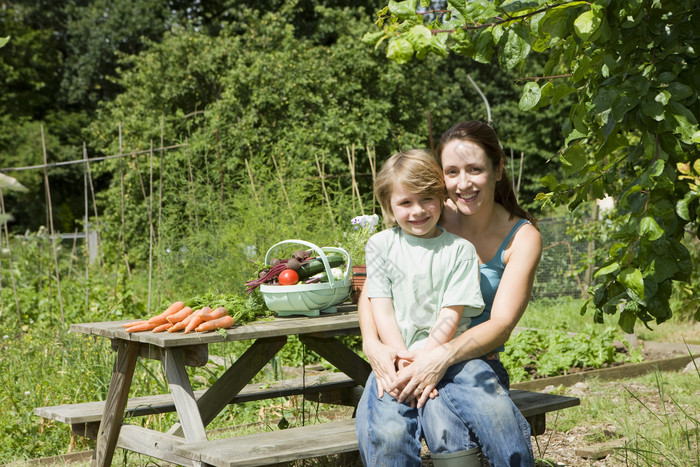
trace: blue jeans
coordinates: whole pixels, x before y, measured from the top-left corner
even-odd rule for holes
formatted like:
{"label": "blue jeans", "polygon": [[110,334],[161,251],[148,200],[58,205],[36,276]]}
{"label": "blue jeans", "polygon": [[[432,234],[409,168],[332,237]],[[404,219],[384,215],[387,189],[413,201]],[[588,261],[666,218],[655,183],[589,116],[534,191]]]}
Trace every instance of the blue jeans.
{"label": "blue jeans", "polygon": [[507,375],[500,361],[476,359],[459,363],[450,367],[438,385],[439,397],[429,400],[422,409],[414,409],[386,394],[381,398],[377,397],[376,380],[373,373],[369,377],[356,413],[356,429],[362,461],[367,466],[394,466],[399,467],[420,466],[421,437],[425,437],[428,448],[434,453],[448,453],[470,449],[478,445],[491,464],[497,466],[532,466],[534,462],[530,438],[530,426],[509,397]]}

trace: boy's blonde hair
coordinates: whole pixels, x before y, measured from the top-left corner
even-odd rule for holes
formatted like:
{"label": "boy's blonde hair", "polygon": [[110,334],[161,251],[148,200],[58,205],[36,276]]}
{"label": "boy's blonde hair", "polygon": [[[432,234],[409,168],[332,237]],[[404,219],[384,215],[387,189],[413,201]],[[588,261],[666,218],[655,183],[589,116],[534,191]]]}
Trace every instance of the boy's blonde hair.
{"label": "boy's blonde hair", "polygon": [[401,183],[408,192],[439,198],[444,204],[447,198],[444,178],[441,167],[434,156],[428,151],[421,149],[413,149],[405,152],[399,152],[393,155],[386,161],[375,179],[374,186],[375,195],[381,206],[384,222],[387,227],[395,227],[397,223],[391,207],[391,197],[395,183]]}

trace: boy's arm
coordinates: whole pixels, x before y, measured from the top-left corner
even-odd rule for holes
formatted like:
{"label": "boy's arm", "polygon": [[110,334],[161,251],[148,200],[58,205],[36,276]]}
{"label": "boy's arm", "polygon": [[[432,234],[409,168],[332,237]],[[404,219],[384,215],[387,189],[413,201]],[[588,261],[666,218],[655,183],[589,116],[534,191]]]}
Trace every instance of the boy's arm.
{"label": "boy's arm", "polygon": [[447,306],[442,308],[439,313],[436,321],[431,330],[426,344],[425,349],[430,349],[449,342],[453,337],[457,329],[462,313],[464,306],[462,305],[458,305],[456,306]]}
{"label": "boy's arm", "polygon": [[381,341],[385,344],[401,350],[406,350],[405,343],[394,314],[393,303],[391,298],[383,297],[370,298],[371,305],[377,330]]}

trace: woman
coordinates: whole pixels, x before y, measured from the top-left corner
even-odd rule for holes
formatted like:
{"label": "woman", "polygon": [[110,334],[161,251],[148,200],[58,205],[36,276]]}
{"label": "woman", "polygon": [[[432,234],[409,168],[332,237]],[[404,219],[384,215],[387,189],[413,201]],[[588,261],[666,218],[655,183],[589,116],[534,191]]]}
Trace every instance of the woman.
{"label": "woman", "polygon": [[[483,123],[471,121],[457,124],[442,135],[437,153],[443,170],[448,196],[443,215],[445,229],[470,241],[476,249],[481,268],[481,289],[486,306],[483,314],[474,319],[470,328],[447,344],[423,352],[403,353],[380,342],[369,301],[364,294],[359,298],[358,311],[363,339],[363,349],[373,368],[357,412],[357,432],[363,462],[367,465],[421,466],[420,454],[421,436],[425,437],[434,459],[442,454],[474,451],[478,445],[492,465],[533,465],[528,425],[508,395],[509,380],[498,356],[527,306],[542,249],[540,235],[531,216],[519,206],[504,168],[505,156],[494,131]],[[397,357],[412,360],[410,365],[397,371],[394,364]],[[371,397],[373,407],[379,403],[385,410],[370,413],[367,409]]]}

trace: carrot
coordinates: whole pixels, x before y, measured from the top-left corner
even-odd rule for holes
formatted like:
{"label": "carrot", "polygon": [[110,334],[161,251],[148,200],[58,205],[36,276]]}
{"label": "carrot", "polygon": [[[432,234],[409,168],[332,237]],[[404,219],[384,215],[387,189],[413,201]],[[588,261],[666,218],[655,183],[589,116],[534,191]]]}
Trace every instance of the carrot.
{"label": "carrot", "polygon": [[213,310],[208,313],[203,313],[202,316],[205,321],[209,321],[213,320],[227,316],[227,310],[223,307],[218,307],[217,309]]}
{"label": "carrot", "polygon": [[174,325],[170,324],[172,323],[167,322],[166,323],[156,326],[153,330],[154,333],[157,333],[162,332],[167,330]]}
{"label": "carrot", "polygon": [[176,313],[184,308],[184,302],[179,301],[172,304],[163,312],[148,319],[148,323],[153,324],[163,324],[167,321],[167,317]]}
{"label": "carrot", "polygon": [[122,327],[128,328],[136,325],[148,323],[144,320],[140,320],[138,321],[134,321],[127,323],[122,324]]}
{"label": "carrot", "polygon": [[139,324],[135,325],[125,329],[125,332],[129,333],[134,332],[139,332],[152,330],[159,325],[155,324],[154,324],[146,322],[147,323]]}
{"label": "carrot", "polygon": [[230,316],[226,315],[226,316],[216,319],[204,322],[198,326],[195,330],[198,332],[213,331],[219,329],[224,329],[232,327],[234,324],[234,319]]}
{"label": "carrot", "polygon": [[197,327],[204,321],[202,317],[202,313],[203,309],[201,309],[191,315],[191,318],[189,322],[186,326],[184,332],[184,333],[188,333],[195,329]]}
{"label": "carrot", "polygon": [[201,309],[197,309],[199,310],[196,310],[188,316],[183,320],[179,322],[174,324],[173,327],[169,328],[168,331],[170,332],[174,332],[178,331],[185,330],[187,326],[191,320],[194,316],[199,316],[201,313]]}
{"label": "carrot", "polygon": [[171,325],[179,322],[183,320],[188,316],[193,313],[193,309],[189,307],[185,307],[177,312],[171,315],[166,317],[166,319]]}

